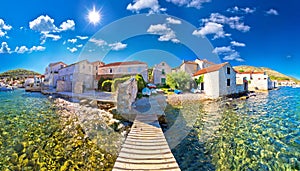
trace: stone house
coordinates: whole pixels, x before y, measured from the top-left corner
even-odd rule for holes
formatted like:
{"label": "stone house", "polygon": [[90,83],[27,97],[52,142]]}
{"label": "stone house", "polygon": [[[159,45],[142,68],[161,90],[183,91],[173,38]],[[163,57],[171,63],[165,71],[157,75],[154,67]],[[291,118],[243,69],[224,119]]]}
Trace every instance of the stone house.
{"label": "stone house", "polygon": [[125,62],[116,62],[107,64],[103,66],[99,67],[98,72],[97,79],[101,78],[99,77],[110,78],[116,78],[121,77],[125,75],[132,75],[141,74],[146,82],[148,82],[148,67],[147,63],[142,62],[138,61],[127,61]]}
{"label": "stone house", "polygon": [[199,87],[201,90],[207,97],[212,98],[217,98],[221,96],[225,96],[243,92],[246,91],[247,86],[243,85],[237,85],[236,82],[236,72],[228,62],[223,63],[211,65],[202,69],[199,70],[193,74],[193,79],[197,79],[201,76],[203,76],[203,81]]}
{"label": "stone house", "polygon": [[153,74],[152,75],[153,79],[152,79],[154,84],[165,84],[166,82],[166,78],[167,74],[171,73],[172,71],[172,69],[166,62],[162,61],[162,62],[154,66],[153,70]]}
{"label": "stone house", "polygon": [[238,83],[242,82],[243,79],[246,79],[248,82],[248,87],[249,91],[263,90],[266,91],[275,88],[276,84],[275,86],[276,83],[272,82],[268,75],[267,76],[266,72],[239,72],[237,71],[236,79]]}
{"label": "stone house", "polygon": [[90,90],[94,89],[94,81],[93,68],[93,64],[87,61],[88,60],[84,60],[67,66],[59,70],[59,79],[56,91],[66,91],[70,92],[71,91],[78,94],[82,93],[86,90]]}
{"label": "stone house", "polygon": [[58,75],[59,70],[67,66],[65,63],[61,62],[57,62],[55,63],[50,63],[47,68],[46,66],[45,72],[45,76],[44,83],[43,82],[44,86],[45,86],[51,89],[52,88],[56,88],[57,82],[59,76]]}
{"label": "stone house", "polygon": [[98,87],[98,79],[99,81],[98,77],[98,73],[100,68],[105,65],[105,63],[100,61],[96,61],[91,63],[93,66],[93,73],[94,81],[93,86],[94,84],[94,89],[97,89]]}

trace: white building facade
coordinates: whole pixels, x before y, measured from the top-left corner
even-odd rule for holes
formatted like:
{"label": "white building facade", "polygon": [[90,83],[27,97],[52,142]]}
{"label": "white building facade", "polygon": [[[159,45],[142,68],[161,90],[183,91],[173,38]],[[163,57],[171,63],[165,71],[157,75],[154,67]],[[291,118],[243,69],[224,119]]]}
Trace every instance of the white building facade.
{"label": "white building facade", "polygon": [[55,62],[57,63],[52,63],[47,66],[49,67],[46,67],[45,74],[44,85],[50,88],[56,88],[57,81],[59,77],[58,74],[60,69],[61,69],[67,66],[65,63],[61,62]]}
{"label": "white building facade", "polygon": [[266,91],[275,88],[276,84],[276,83],[273,82],[266,73],[267,72],[238,72],[236,77],[237,81],[238,82],[242,82],[243,79],[246,79],[248,82],[248,87],[249,91],[254,91],[261,90]]}
{"label": "white building facade", "polygon": [[228,62],[225,63],[212,65],[211,65],[200,70],[193,74],[193,79],[198,79],[201,75],[203,78],[203,82],[200,86],[200,88],[205,95],[210,98],[217,98],[221,96],[225,96],[232,95],[238,93],[242,93],[246,91],[245,88],[247,87],[243,85],[237,85],[236,82],[236,72]]}

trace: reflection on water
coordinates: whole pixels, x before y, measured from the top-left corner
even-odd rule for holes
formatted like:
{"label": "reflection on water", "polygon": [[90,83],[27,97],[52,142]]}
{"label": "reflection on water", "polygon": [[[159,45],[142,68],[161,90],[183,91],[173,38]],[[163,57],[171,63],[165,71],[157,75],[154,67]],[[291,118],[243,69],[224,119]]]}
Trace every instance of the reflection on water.
{"label": "reflection on water", "polygon": [[[59,170],[111,170],[117,155],[118,146],[114,146],[118,139],[113,136],[102,131],[93,131],[98,135],[96,139],[89,138],[78,122],[77,118],[62,118],[62,116],[58,115],[57,110],[47,98],[39,93],[28,93],[21,90],[17,90],[12,92],[0,92],[0,170]],[[67,127],[71,131],[63,132]]]}
{"label": "reflection on water", "polygon": [[[193,103],[183,105],[184,110],[171,108],[166,110],[191,111],[183,115],[198,115],[195,124],[191,127],[189,133],[172,151],[182,170],[300,170],[300,89],[283,88],[277,91],[272,91],[268,93],[258,93],[256,97],[252,97],[245,101],[235,99],[230,101],[206,102],[201,102],[201,105]],[[199,107],[198,112],[190,109],[195,109],[195,105]],[[168,117],[171,112],[166,112]],[[168,120],[173,120],[169,116]]]}

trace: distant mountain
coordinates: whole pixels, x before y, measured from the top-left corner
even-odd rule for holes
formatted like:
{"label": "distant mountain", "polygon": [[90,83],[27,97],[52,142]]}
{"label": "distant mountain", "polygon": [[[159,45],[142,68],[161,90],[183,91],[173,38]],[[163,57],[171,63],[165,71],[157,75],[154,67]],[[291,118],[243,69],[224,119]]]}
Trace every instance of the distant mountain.
{"label": "distant mountain", "polygon": [[234,66],[233,68],[238,71],[243,72],[247,72],[251,71],[258,72],[266,72],[269,76],[271,79],[272,80],[288,80],[298,82],[300,82],[300,80],[297,79],[283,74],[277,71],[273,70],[269,68],[263,67],[258,67],[243,65],[239,66]]}
{"label": "distant mountain", "polygon": [[14,69],[16,70],[11,70],[1,73],[0,74],[0,78],[4,77],[17,78],[23,78],[28,76],[37,75],[41,75],[41,74],[36,72],[24,69]]}

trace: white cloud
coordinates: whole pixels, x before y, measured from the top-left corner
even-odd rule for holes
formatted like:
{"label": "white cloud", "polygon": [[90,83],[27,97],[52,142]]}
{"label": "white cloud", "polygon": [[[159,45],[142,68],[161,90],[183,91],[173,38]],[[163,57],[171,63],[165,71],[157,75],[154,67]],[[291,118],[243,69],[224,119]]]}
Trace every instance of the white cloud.
{"label": "white cloud", "polygon": [[30,22],[29,21],[29,25],[30,29],[40,32],[53,32],[57,31],[57,28],[54,23],[54,19],[51,18],[47,15],[42,15],[40,16],[34,20]]}
{"label": "white cloud", "polygon": [[210,0],[167,0],[167,2],[172,2],[172,3],[177,5],[180,6],[193,7],[199,9],[201,8],[203,3],[207,3],[212,1]]}
{"label": "white cloud", "polygon": [[12,26],[5,24],[4,20],[0,18],[0,37],[2,37],[6,35],[8,33],[6,32],[12,29]]}
{"label": "white cloud", "polygon": [[42,46],[32,46],[30,49],[25,46],[18,47],[18,46],[16,47],[14,52],[16,53],[23,54],[27,52],[30,53],[38,51],[44,51],[46,48]]}
{"label": "white cloud", "polygon": [[213,53],[218,54],[222,54],[232,52],[232,50],[230,46],[224,47],[226,46],[222,47],[216,47],[213,51]]}
{"label": "white cloud", "polygon": [[270,10],[266,11],[266,14],[271,15],[279,15],[278,11],[274,9],[268,9]]}
{"label": "white cloud", "polygon": [[28,51],[30,50],[25,46],[18,47],[18,45],[15,50],[16,53],[22,54]]}
{"label": "white cloud", "polygon": [[224,56],[223,59],[224,60],[236,60],[237,61],[242,62],[245,60],[241,58],[239,53],[235,51],[235,52],[229,54]]}
{"label": "white cloud", "polygon": [[124,44],[120,42],[115,43],[109,44],[109,48],[110,46],[112,50],[117,51],[125,49],[127,46],[127,44]]}
{"label": "white cloud", "polygon": [[7,42],[2,42],[1,45],[0,50],[0,54],[3,53],[1,54],[7,53],[11,53],[11,51],[9,50],[11,50],[8,45]]}
{"label": "white cloud", "polygon": [[167,19],[166,17],[167,23],[172,24],[179,24],[183,23],[179,20],[169,17]]}
{"label": "white cloud", "polygon": [[216,47],[213,51],[213,53],[215,53],[221,56],[223,56],[223,60],[232,60],[241,61],[239,62],[245,61],[241,58],[240,54],[229,46],[225,46],[223,47]]}
{"label": "white cloud", "polygon": [[29,51],[30,53],[34,51],[43,51],[47,48],[46,47],[40,46],[33,46],[33,47],[29,49]]}
{"label": "white cloud", "polygon": [[148,33],[160,35],[159,39],[157,40],[162,41],[171,41],[175,43],[179,43],[180,42],[176,37],[176,35],[174,31],[165,24],[158,24],[156,25],[150,25],[150,26],[147,31]]}
{"label": "white cloud", "polygon": [[67,47],[68,50],[72,53],[76,52],[78,49],[74,47],[72,48]]}
{"label": "white cloud", "polygon": [[200,28],[200,30],[194,30],[192,34],[196,36],[201,36],[203,37],[209,34],[214,34],[214,39],[221,38],[226,36],[230,36],[230,34],[225,34],[224,29],[223,31],[223,26],[224,25],[213,22],[207,22],[204,27]]}
{"label": "white cloud", "polygon": [[246,46],[245,43],[235,42],[237,41],[231,41],[231,45],[234,46],[241,47],[245,47]]}
{"label": "white cloud", "polygon": [[97,46],[104,47],[102,46],[107,45],[107,42],[101,39],[98,39],[92,38],[88,41],[91,42],[97,45]]}
{"label": "white cloud", "polygon": [[88,36],[76,36],[78,39],[83,40],[88,39]]}
{"label": "white cloud", "polygon": [[160,8],[160,6],[158,2],[158,0],[134,0],[132,4],[128,4],[127,9],[128,10],[132,11],[133,12],[139,13],[140,10],[145,9],[149,9],[149,13],[151,14],[155,13],[159,13],[161,11],[166,11],[166,9],[164,8]]}
{"label": "white cloud", "polygon": [[70,43],[74,43],[73,44],[77,42],[77,39],[70,39],[66,40]]}
{"label": "white cloud", "polygon": [[59,31],[61,31],[74,30],[75,28],[75,22],[72,20],[68,20],[64,22],[60,25],[60,27]]}
{"label": "white cloud", "polygon": [[56,41],[62,38],[60,37],[62,36],[58,35],[49,33],[44,33],[42,37],[42,39],[45,39],[50,38],[54,41]]}
{"label": "white cloud", "polygon": [[256,10],[255,8],[250,8],[248,7],[242,8],[235,6],[235,7],[227,9],[227,12],[235,13],[246,14],[254,13]]}
{"label": "white cloud", "polygon": [[83,44],[80,44],[78,45],[75,46],[79,48],[83,47]]}
{"label": "white cloud", "polygon": [[125,49],[127,46],[127,44],[124,44],[120,42],[112,43],[109,44],[105,41],[101,39],[98,39],[92,38],[88,41],[91,42],[98,46],[103,48],[108,47],[112,49],[110,50],[114,50],[117,51]]}
{"label": "white cloud", "polygon": [[212,22],[221,24],[225,24],[229,26],[231,29],[235,29],[244,32],[246,32],[250,30],[250,26],[245,25],[242,21],[242,18],[237,16],[233,17],[227,17],[218,13],[212,13],[208,19],[202,19],[202,22],[205,23]]}

